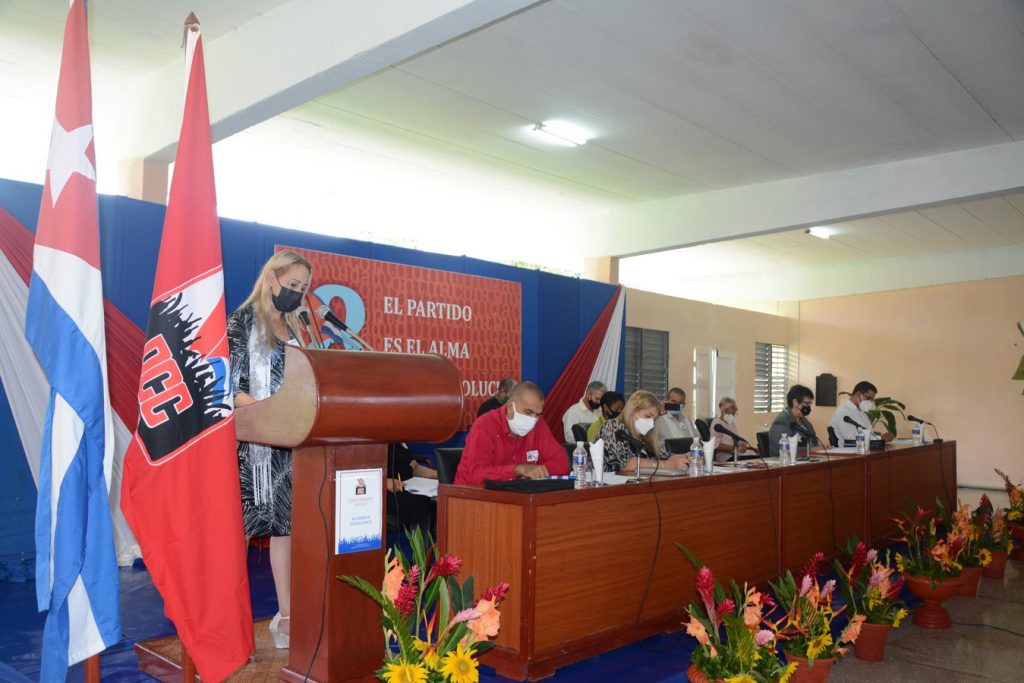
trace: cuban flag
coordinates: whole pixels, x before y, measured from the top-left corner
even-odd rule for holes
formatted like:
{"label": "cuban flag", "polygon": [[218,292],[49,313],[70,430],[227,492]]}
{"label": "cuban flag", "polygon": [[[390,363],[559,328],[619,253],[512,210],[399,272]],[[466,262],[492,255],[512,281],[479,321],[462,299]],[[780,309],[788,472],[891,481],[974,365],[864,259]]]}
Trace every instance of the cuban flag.
{"label": "cuban flag", "polygon": [[65,681],[68,666],[98,653],[120,640],[118,575],[108,494],[114,446],[112,417],[108,394],[91,101],[91,78],[84,1],[73,0],[67,17],[54,123],[34,247],[25,327],[25,334],[50,384],[49,404],[41,442],[39,490],[36,520],[36,582],[39,611],[48,610],[42,644],[41,681]]}

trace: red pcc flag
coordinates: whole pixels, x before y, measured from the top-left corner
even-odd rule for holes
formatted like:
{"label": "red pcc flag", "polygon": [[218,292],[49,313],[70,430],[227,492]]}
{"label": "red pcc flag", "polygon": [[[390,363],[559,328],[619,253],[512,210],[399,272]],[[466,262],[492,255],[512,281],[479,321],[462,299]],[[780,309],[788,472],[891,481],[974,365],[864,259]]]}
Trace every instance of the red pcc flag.
{"label": "red pcc flag", "polygon": [[185,102],[183,121],[162,238],[147,329],[138,394],[139,416],[136,432],[123,461],[122,509],[139,542],[146,564],[165,603],[165,611],[205,681],[221,681],[247,661],[254,648],[252,620],[244,544],[223,283],[223,264],[215,195],[210,128],[201,37],[196,36]]}

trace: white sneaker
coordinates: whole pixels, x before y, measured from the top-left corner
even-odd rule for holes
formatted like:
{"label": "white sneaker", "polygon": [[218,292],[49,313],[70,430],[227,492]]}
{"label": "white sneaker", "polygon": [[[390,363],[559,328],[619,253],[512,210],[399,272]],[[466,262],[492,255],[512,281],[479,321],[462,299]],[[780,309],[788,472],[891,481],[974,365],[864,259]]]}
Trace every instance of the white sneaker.
{"label": "white sneaker", "polygon": [[280,632],[279,627],[280,622],[284,620],[290,620],[290,617],[283,617],[279,611],[270,622],[269,629],[275,648],[280,649],[285,649],[289,648],[289,634]]}

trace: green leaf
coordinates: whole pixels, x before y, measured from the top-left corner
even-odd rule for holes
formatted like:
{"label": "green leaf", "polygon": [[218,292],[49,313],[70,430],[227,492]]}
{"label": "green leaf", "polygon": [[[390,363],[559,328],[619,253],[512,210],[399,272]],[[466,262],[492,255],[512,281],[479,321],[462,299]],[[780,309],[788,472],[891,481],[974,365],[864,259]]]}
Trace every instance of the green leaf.
{"label": "green leaf", "polygon": [[471,647],[473,651],[475,651],[478,655],[486,652],[496,646],[496,642],[488,640],[475,642]]}
{"label": "green leaf", "polygon": [[462,588],[454,576],[448,576],[446,580],[447,585],[452,607],[456,614],[466,608],[463,598]]}
{"label": "green leaf", "polygon": [[1024,380],[1024,356],[1022,356],[1018,367],[1012,378],[1012,379],[1017,380]]}
{"label": "green leaf", "polygon": [[[439,616],[439,632],[443,632],[447,628],[451,614],[451,600],[447,583],[442,580],[435,580],[432,584],[431,588],[437,588],[436,592],[439,598],[438,614]],[[427,604],[433,604],[428,601]]]}
{"label": "green leaf", "polygon": [[375,601],[379,606],[383,607],[391,602],[375,587],[361,577],[345,576],[338,577],[343,581],[356,588]]}

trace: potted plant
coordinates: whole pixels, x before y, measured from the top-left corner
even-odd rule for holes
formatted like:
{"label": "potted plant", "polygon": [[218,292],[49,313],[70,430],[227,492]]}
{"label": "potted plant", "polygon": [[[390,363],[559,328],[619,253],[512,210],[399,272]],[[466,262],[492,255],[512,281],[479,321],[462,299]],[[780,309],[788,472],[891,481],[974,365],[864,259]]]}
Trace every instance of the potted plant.
{"label": "potted plant", "polygon": [[883,659],[889,631],[898,627],[908,613],[905,605],[899,598],[904,582],[890,562],[891,554],[887,551],[884,561],[876,549],[869,548],[855,537],[847,539],[845,554],[850,559],[846,566],[835,560],[835,570],[839,579],[840,593],[852,613],[866,617],[854,647],[854,655],[859,659],[870,661],[879,661]]}
{"label": "potted plant", "polygon": [[349,576],[339,577],[371,598],[381,608],[385,645],[382,667],[375,673],[378,679],[387,683],[478,683],[478,656],[495,645],[489,639],[497,635],[500,624],[499,605],[509,588],[509,584],[501,583],[486,590],[474,600],[472,576],[460,585],[456,577],[461,568],[461,560],[455,556],[439,554],[433,544],[427,547],[419,528],[406,534],[411,548],[411,559],[398,550],[393,557],[390,550],[385,559],[385,579],[379,589],[361,578]]}
{"label": "potted plant", "polygon": [[1008,495],[1010,506],[1007,511],[1006,518],[1010,534],[1017,542],[1017,548],[1011,552],[1011,558],[1017,561],[1024,562],[1024,487],[1020,484],[1015,485],[1005,473],[997,469],[994,471],[1003,479],[1005,488]]}
{"label": "potted plant", "polygon": [[787,611],[774,625],[788,662],[798,664],[791,680],[797,683],[804,681],[826,681],[835,662],[847,653],[848,649],[843,645],[853,645],[857,640],[866,617],[862,614],[852,616],[836,641],[832,640],[832,623],[846,608],[834,608],[833,603],[836,581],[830,580],[821,585],[817,571],[824,560],[824,554],[819,552],[814,555],[801,571],[799,580],[789,571],[778,582],[770,583],[780,607]]}
{"label": "potted plant", "polygon": [[975,525],[980,529],[980,543],[983,548],[988,550],[991,556],[991,560],[982,570],[982,577],[1003,579],[1008,554],[1012,547],[1012,542],[1006,520],[1007,511],[1004,507],[995,511],[987,494],[983,494],[978,506],[974,512]]}
{"label": "potted plant", "polygon": [[961,566],[961,583],[955,594],[964,597],[976,597],[983,569],[991,562],[992,556],[991,551],[983,546],[981,539],[982,529],[979,523],[979,516],[970,512],[969,505],[963,504],[950,514],[940,500],[936,502],[939,515],[943,521],[943,527],[948,530],[947,543],[950,536],[964,539],[963,548],[958,559]]}
{"label": "potted plant", "polygon": [[678,546],[697,568],[695,585],[698,598],[687,607],[686,632],[699,642],[691,657],[691,664],[686,676],[691,683],[731,680],[764,683],[771,681],[788,681],[796,665],[783,666],[776,655],[776,634],[770,623],[766,621],[764,611],[772,609],[776,605],[770,597],[745,584],[741,589],[735,581],[731,582],[731,598],[727,596],[709,568],[704,565],[684,547]]}
{"label": "potted plant", "polygon": [[907,550],[896,554],[897,569],[903,574],[907,588],[924,603],[915,610],[913,624],[925,628],[949,628],[951,619],[941,603],[953,595],[960,583],[961,566],[958,559],[966,539],[954,534],[945,537],[940,534],[942,520],[938,517],[928,515],[919,505],[915,512],[894,520],[902,535],[897,540],[906,543]]}

